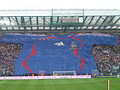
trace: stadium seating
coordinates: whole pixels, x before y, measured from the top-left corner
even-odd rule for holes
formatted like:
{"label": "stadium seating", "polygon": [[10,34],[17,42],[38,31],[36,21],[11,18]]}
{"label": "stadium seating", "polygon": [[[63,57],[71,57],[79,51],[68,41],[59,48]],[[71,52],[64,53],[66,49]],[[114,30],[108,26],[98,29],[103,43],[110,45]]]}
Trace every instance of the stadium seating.
{"label": "stadium seating", "polygon": [[[110,74],[116,74],[119,70],[118,66],[119,68],[120,59],[119,61],[120,54],[119,50],[120,44],[116,45],[118,46],[112,46],[117,44],[118,39],[116,36],[97,34],[80,34],[72,35],[74,34],[60,35],[47,35],[49,36],[43,35],[29,35],[11,34],[7,34],[5,35],[4,35],[0,45],[0,55],[1,53],[0,60],[1,63],[0,68],[0,73],[3,75],[24,75],[30,73],[34,73],[38,74],[43,71],[48,75],[50,75],[55,71],[76,71],[78,75],[79,74],[92,74],[93,69],[94,70],[98,70],[100,74],[106,75],[104,74]],[[113,58],[114,55],[114,60]]]}

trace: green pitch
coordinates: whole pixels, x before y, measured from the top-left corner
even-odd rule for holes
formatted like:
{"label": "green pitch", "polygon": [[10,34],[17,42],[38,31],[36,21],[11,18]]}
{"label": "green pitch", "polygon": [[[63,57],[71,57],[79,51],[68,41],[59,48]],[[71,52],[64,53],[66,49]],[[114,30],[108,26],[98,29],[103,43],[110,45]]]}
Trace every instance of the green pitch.
{"label": "green pitch", "polygon": [[91,79],[62,79],[46,80],[0,80],[0,90],[107,90],[107,84],[106,84],[108,79],[110,80],[110,90],[120,90],[120,78],[98,78],[94,79],[93,78]]}

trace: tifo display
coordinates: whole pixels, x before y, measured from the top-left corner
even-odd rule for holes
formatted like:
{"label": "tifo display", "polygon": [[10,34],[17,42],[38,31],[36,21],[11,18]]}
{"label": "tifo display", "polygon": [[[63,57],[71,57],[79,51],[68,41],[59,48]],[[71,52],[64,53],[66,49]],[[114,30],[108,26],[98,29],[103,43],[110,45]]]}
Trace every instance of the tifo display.
{"label": "tifo display", "polygon": [[[81,33],[77,34],[68,34],[58,35],[60,34],[46,35],[42,34],[40,35],[32,34],[34,35],[26,34],[4,34],[1,39],[0,47],[0,51],[1,57],[0,62],[0,74],[3,75],[26,75],[30,74],[46,76],[44,75],[53,75],[53,72],[58,71],[55,75],[95,75],[104,75],[106,74],[111,75],[116,74],[117,76],[119,69],[119,62],[120,64],[119,56],[120,58],[119,52],[120,50],[116,50],[114,49],[119,49],[120,44],[119,43],[119,37],[114,35],[107,34],[85,33]],[[111,50],[113,54],[115,52],[116,56],[112,60],[109,58],[113,56],[108,56],[109,60],[104,60],[110,52],[110,49]],[[110,62],[107,64],[105,63]],[[8,61],[7,62],[7,63],[4,62]],[[70,72],[73,71],[75,72]],[[63,73],[58,73],[61,72]]]}

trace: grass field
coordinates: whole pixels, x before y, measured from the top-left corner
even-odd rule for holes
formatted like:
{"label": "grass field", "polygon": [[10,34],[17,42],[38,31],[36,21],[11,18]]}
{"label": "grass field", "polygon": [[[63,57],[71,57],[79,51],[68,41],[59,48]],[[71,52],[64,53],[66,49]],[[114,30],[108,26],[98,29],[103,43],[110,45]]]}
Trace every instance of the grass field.
{"label": "grass field", "polygon": [[120,90],[120,78],[94,78],[96,79],[91,78],[93,79],[56,79],[52,80],[54,79],[46,80],[0,80],[0,90],[107,90],[107,84],[106,84],[108,79],[110,80],[110,90]]}

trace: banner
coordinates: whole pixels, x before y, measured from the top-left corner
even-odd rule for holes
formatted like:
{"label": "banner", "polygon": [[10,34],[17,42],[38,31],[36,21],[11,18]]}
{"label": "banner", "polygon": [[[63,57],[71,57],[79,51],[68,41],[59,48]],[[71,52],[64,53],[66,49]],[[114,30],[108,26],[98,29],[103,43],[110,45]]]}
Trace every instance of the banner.
{"label": "banner", "polygon": [[76,76],[22,76],[8,77],[0,77],[0,80],[5,80],[3,79],[8,80],[14,80],[21,79],[19,80],[28,79],[66,79],[64,78],[68,79],[72,79],[75,78],[73,79],[82,78],[91,78],[91,75],[78,75]]}

